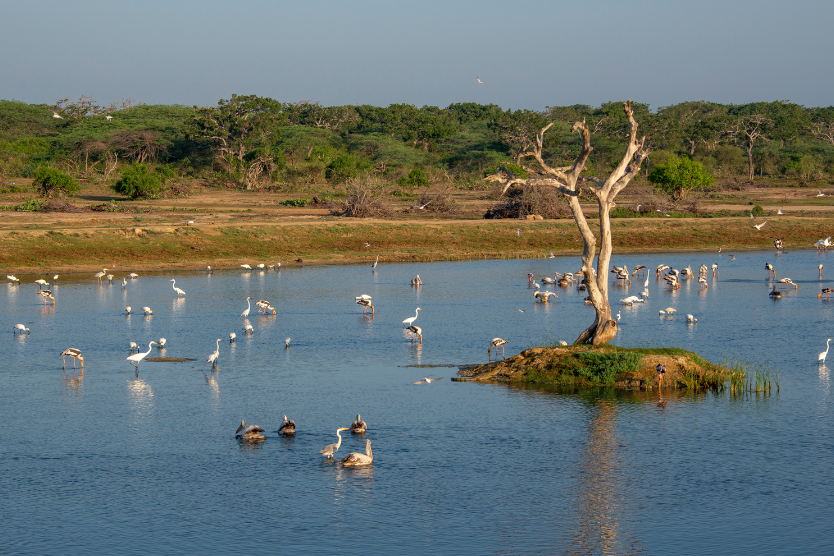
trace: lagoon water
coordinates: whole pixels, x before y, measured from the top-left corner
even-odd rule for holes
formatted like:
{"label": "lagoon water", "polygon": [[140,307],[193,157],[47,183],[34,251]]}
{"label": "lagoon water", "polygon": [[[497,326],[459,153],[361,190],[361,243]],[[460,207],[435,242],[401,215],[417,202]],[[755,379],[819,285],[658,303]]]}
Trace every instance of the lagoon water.
{"label": "lagoon water", "polygon": [[[658,393],[562,392],[450,381],[457,368],[413,366],[482,363],[491,337],[507,338],[507,354],[563,339],[571,342],[594,316],[579,292],[557,288],[561,301],[535,305],[525,275],[577,270],[579,258],[397,265],[297,268],[277,272],[149,273],[121,288],[83,276],[63,276],[55,287],[56,307],[42,305],[31,275],[19,286],[0,285],[0,313],[8,334],[18,321],[31,328],[31,335],[2,339],[0,463],[0,554],[356,553],[381,554],[815,554],[832,553],[834,421],[829,370],[817,367],[817,355],[834,332],[834,303],[815,296],[834,281],[834,255],[795,250],[787,253],[683,254],[614,257],[613,263],[681,266],[719,263],[719,274],[703,292],[694,279],[672,293],[650,273],[650,298],[646,304],[620,308],[616,300],[642,291],[642,281],[610,288],[614,312],[622,311],[619,345],[683,347],[718,363],[724,357],[769,365],[780,377],[781,391],[769,397],[667,392],[660,406]],[[337,456],[364,450],[364,438],[373,440],[374,467],[351,470],[318,454],[358,412],[369,425],[365,438],[346,435]],[[129,340],[143,347],[160,337],[169,339],[164,356],[198,359],[187,363],[142,362],[137,376],[125,360]],[[247,296],[272,301],[278,316],[249,314],[255,333],[245,337],[240,316]],[[765,261],[800,285],[777,301],[769,300]],[[267,429],[265,442],[252,446],[233,438],[241,418]],[[85,358],[84,373],[62,372],[60,350],[79,347]],[[422,347],[404,336],[401,321],[421,306]],[[276,434],[284,413],[295,420],[299,431],[293,439]],[[353,297],[372,294],[376,318],[364,317]],[[222,338],[218,371],[202,368],[217,339]],[[830,262],[832,280],[818,278],[817,264]],[[411,385],[423,376],[446,378],[431,385]],[[173,277],[188,296],[178,300],[169,280]],[[659,308],[677,307],[675,318],[658,317]],[[425,284],[419,290],[407,284],[419,272]],[[686,312],[698,317],[697,325],[685,324]],[[154,309],[150,318],[140,314],[143,304]]]}

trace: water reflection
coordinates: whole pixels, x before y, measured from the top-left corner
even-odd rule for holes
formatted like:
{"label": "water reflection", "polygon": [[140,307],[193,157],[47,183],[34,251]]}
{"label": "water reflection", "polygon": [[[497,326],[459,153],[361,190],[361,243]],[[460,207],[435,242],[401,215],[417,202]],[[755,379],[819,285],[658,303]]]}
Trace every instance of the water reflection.
{"label": "water reflection", "polygon": [[217,380],[219,374],[218,370],[214,369],[207,373],[203,373],[207,384],[208,384],[212,391],[213,397],[216,402],[220,402],[220,393],[219,384]]}
{"label": "water reflection", "polygon": [[128,380],[128,393],[131,407],[135,412],[135,421],[140,424],[148,417],[152,416],[154,408],[154,391],[150,384],[137,376]]}
{"label": "water reflection", "polygon": [[172,313],[177,313],[182,311],[185,307],[185,297],[177,297],[173,299],[172,306]]}
{"label": "water reflection", "polygon": [[260,449],[263,445],[265,441],[265,437],[262,435],[256,435],[258,436],[242,437],[238,437],[237,440],[240,448],[242,452],[246,452]]}
{"label": "water reflection", "polygon": [[83,382],[84,374],[84,370],[82,366],[76,377],[75,371],[71,378],[67,378],[66,374],[64,374],[63,381],[65,388],[65,393],[73,393],[77,394],[81,393],[81,387]]}

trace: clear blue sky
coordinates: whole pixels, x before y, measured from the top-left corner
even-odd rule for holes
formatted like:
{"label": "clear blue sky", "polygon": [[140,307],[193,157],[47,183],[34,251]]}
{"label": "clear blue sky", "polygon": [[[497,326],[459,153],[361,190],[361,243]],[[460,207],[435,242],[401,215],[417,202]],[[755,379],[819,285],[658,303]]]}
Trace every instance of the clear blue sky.
{"label": "clear blue sky", "polygon": [[788,100],[807,106],[833,106],[834,3],[830,0],[689,0],[604,0],[515,2],[435,0],[403,3],[387,1],[251,1],[231,2],[184,0],[130,2],[116,1],[0,1],[3,22],[0,40],[0,98],[51,104],[60,98],[93,95],[101,104],[127,97],[149,104],[210,105],[235,93],[268,96],[281,101],[316,100],[326,105],[407,103],[439,106],[468,101],[539,110],[549,105],[592,104],[631,98],[655,108],[694,99],[727,103]]}

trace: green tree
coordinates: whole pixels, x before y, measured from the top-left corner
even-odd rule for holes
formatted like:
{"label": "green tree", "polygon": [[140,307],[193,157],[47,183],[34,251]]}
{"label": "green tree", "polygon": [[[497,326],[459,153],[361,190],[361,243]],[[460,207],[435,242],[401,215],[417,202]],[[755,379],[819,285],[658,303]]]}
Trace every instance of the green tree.
{"label": "green tree", "polygon": [[115,192],[126,195],[134,199],[142,197],[147,198],[157,196],[161,190],[163,185],[159,176],[151,172],[145,164],[137,163],[129,166],[122,171],[122,177],[114,186]]}
{"label": "green tree", "polygon": [[49,197],[55,194],[64,194],[69,195],[80,191],[80,185],[70,176],[52,168],[42,167],[35,171],[33,175],[33,186],[45,197]]}
{"label": "green tree", "polygon": [[714,177],[706,171],[703,165],[686,157],[679,158],[674,156],[666,160],[665,164],[657,164],[649,175],[649,181],[653,183],[668,193],[679,199],[683,199],[689,190],[697,186],[710,186],[714,181]]}

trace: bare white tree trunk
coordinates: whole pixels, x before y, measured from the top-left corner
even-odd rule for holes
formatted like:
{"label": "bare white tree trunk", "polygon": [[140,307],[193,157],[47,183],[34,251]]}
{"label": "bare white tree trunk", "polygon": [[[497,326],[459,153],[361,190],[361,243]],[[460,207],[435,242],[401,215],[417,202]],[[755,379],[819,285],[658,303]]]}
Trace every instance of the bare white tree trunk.
{"label": "bare white tree trunk", "polygon": [[[583,149],[571,167],[550,167],[542,158],[542,147],[544,134],[553,124],[549,124],[538,134],[537,143],[531,150],[522,153],[522,157],[534,157],[539,165],[538,171],[550,177],[523,179],[515,178],[506,168],[507,177],[497,174],[490,178],[504,185],[502,195],[514,184],[549,185],[555,187],[566,196],[577,226],[583,238],[582,270],[586,281],[588,294],[596,313],[594,323],[579,335],[575,343],[605,344],[614,339],[617,333],[617,322],[611,318],[611,310],[608,298],[608,277],[612,246],[609,210],[615,206],[615,198],[639,172],[641,164],[648,156],[644,138],[637,139],[638,124],[634,119],[630,101],[623,104],[629,123],[627,148],[619,164],[604,182],[593,178],[581,178],[591,152],[590,131],[585,122],[574,122],[571,132],[579,131],[582,135]],[[597,272],[595,275],[593,264],[597,246],[597,238],[593,233],[581,208],[579,200],[582,186],[587,187],[596,196],[599,208],[600,239]]]}

